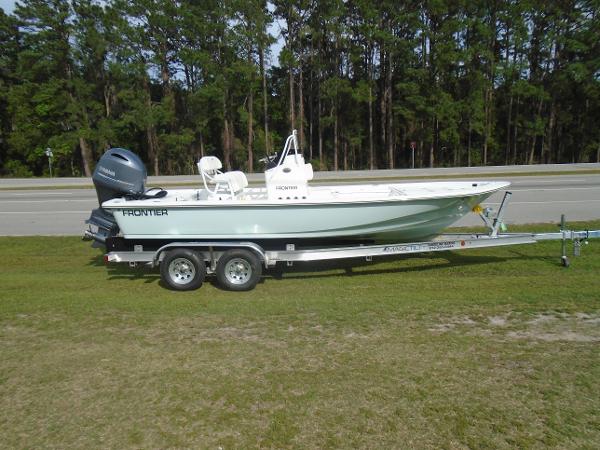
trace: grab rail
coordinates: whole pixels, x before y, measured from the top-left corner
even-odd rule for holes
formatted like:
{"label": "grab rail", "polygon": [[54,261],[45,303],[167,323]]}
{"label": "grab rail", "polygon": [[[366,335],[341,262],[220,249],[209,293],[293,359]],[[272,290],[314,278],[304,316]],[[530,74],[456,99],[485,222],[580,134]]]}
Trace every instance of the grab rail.
{"label": "grab rail", "polygon": [[[290,150],[293,143],[295,156],[295,161],[298,166],[301,164],[298,158],[299,148],[297,137],[297,131],[298,130],[294,129],[291,135],[287,137],[286,142],[285,140],[284,148],[277,164],[276,168],[282,165]],[[269,180],[274,176],[277,171],[273,170],[269,178]]]}

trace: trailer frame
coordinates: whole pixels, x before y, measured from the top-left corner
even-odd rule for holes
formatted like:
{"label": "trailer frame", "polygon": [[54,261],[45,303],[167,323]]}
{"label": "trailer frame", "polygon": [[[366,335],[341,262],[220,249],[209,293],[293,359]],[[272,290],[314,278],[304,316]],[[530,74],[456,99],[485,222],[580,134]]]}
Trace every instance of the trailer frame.
{"label": "trailer frame", "polygon": [[[503,221],[506,208],[512,196],[512,192],[506,192],[496,214],[491,208],[474,207],[474,211],[480,216],[488,230],[487,233],[465,233],[443,234],[429,241],[368,245],[333,246],[317,248],[299,248],[294,244],[286,244],[284,249],[267,250],[258,244],[247,240],[217,241],[170,242],[155,250],[145,250],[142,245],[133,245],[133,251],[111,251],[104,255],[105,263],[127,263],[132,267],[142,264],[152,267],[158,267],[169,252],[179,249],[190,249],[200,253],[206,265],[204,273],[215,274],[222,281],[224,276],[218,262],[225,253],[237,250],[241,250],[255,256],[266,269],[273,267],[280,263],[290,266],[297,262],[305,262],[331,260],[361,258],[371,261],[376,257],[393,256],[445,251],[451,251],[537,243],[541,241],[554,240],[561,240],[561,265],[568,267],[570,262],[567,252],[567,242],[573,242],[573,256],[579,256],[582,244],[587,244],[588,239],[600,238],[600,230],[567,230],[565,215],[561,216],[560,230],[556,232],[542,233],[506,233]],[[241,291],[246,289],[235,289],[235,285],[226,287]],[[254,288],[255,283],[247,288]]]}

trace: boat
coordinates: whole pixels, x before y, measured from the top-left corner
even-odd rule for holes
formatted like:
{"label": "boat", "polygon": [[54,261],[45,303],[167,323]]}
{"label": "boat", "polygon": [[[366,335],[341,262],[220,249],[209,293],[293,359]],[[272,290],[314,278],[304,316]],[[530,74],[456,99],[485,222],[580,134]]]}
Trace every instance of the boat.
{"label": "boat", "polygon": [[90,226],[86,234],[97,242],[106,245],[107,240],[117,237],[129,242],[218,241],[246,241],[268,246],[275,243],[310,245],[364,243],[407,242],[431,239],[464,216],[495,192],[510,185],[504,181],[465,181],[365,184],[310,185],[314,175],[311,163],[306,163],[298,145],[297,135],[295,130],[286,140],[282,153],[266,157],[265,184],[260,187],[250,186],[245,174],[240,171],[223,172],[220,160],[214,156],[203,156],[197,164],[199,173],[198,187],[179,189],[145,189],[146,170],[138,156],[128,150],[117,148],[108,150],[97,164],[93,177],[100,205],[87,222]]}

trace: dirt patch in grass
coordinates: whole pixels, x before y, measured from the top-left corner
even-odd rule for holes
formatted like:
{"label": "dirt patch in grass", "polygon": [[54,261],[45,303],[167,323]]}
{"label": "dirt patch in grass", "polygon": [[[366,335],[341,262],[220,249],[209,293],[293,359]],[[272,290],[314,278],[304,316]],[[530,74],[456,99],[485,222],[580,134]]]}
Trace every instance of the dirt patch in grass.
{"label": "dirt patch in grass", "polygon": [[517,332],[509,332],[506,336],[516,339],[528,339],[552,342],[558,341],[573,342],[600,342],[600,336],[597,336],[569,331],[555,331],[551,332],[529,331],[519,331]]}
{"label": "dirt patch in grass", "polygon": [[535,314],[509,313],[501,315],[482,317],[454,316],[448,317],[440,317],[438,322],[427,328],[434,333],[453,331],[459,333],[493,335],[500,338],[537,340],[552,342],[560,341],[571,342],[600,342],[600,316],[599,312],[586,313],[580,312],[568,313],[553,311],[544,311]]}

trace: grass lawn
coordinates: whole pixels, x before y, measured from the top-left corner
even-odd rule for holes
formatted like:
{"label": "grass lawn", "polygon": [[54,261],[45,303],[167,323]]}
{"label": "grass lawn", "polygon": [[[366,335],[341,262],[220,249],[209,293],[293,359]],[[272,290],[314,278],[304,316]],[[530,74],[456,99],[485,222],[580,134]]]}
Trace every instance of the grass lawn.
{"label": "grass lawn", "polygon": [[[75,238],[0,238],[0,446],[17,448],[178,447],[203,448],[403,448],[520,447],[599,448],[600,440],[600,241],[592,241],[566,270],[559,265],[560,242],[546,242],[534,245],[431,254],[360,265],[351,269],[323,267],[317,272],[295,270],[278,279],[266,276],[253,292],[237,293],[223,291],[208,281],[198,292],[171,292],[160,285],[158,273],[103,268],[101,252]],[[577,226],[600,229],[600,221]]]}

